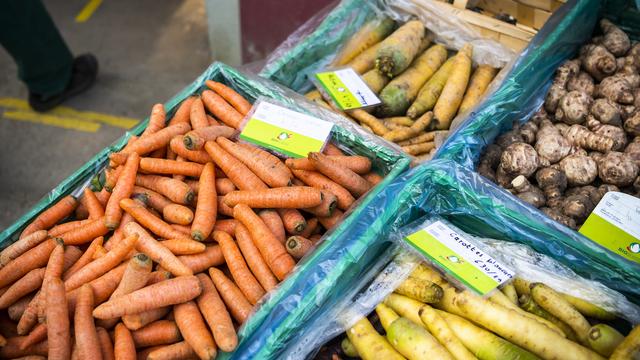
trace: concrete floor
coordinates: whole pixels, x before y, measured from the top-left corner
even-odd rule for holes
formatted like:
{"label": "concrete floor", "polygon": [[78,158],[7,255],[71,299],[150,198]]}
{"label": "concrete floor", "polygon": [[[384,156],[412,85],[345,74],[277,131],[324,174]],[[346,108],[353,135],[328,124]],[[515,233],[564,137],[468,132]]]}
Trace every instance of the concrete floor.
{"label": "concrete floor", "polygon": [[[198,76],[211,62],[209,53],[204,5],[202,0],[139,0],[135,1],[105,0],[87,22],[77,24],[74,19],[89,0],[43,0],[73,53],[93,52],[100,61],[100,71],[97,82],[89,91],[69,101],[65,105],[81,111],[89,111],[138,119],[145,118],[154,103],[165,101]],[[102,124],[97,132],[86,132],[29,122],[12,120],[2,115],[6,109],[0,108],[0,231],[10,225],[56,185],[100,150],[125,133],[123,128]],[[0,98],[15,98],[26,99],[27,89],[17,78],[15,65],[3,48],[0,52]]]}

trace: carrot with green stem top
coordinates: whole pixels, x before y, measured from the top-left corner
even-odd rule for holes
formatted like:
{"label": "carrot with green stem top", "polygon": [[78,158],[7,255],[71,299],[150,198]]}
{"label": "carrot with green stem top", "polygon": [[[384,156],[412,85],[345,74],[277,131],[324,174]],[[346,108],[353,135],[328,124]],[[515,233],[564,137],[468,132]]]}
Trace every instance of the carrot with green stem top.
{"label": "carrot with green stem top", "polygon": [[233,239],[229,234],[222,232],[213,232],[214,238],[218,243],[225,259],[228,268],[235,282],[249,301],[254,305],[264,296],[265,292],[259,283],[249,269],[239,249]]}
{"label": "carrot with green stem top", "polygon": [[465,94],[460,104],[458,111],[460,113],[464,113],[476,105],[484,94],[497,72],[497,69],[488,65],[479,65],[472,74]]}
{"label": "carrot with green stem top", "polygon": [[287,239],[285,244],[287,252],[291,255],[294,259],[299,260],[305,255],[312,249],[314,245],[312,241],[308,239],[301,236],[292,236]]}
{"label": "carrot with green stem top", "polygon": [[223,272],[213,266],[212,268],[209,268],[209,274],[218,292],[226,305],[229,312],[237,322],[241,324],[245,322],[252,310],[252,306],[249,301],[245,298],[243,294],[233,281],[226,277]]}
{"label": "carrot with green stem top", "polygon": [[195,298],[201,293],[202,289],[199,280],[193,275],[181,276],[154,284],[114,299],[108,301],[96,307],[93,312],[93,316],[100,319],[107,319],[140,312],[169,305],[179,304]]}
{"label": "carrot with green stem top", "polygon": [[184,238],[185,236],[158,217],[152,213],[142,205],[131,199],[124,199],[120,203],[120,205],[127,213],[131,214],[136,221],[153,232],[155,234],[165,239],[176,238]]}
{"label": "carrot with green stem top", "polygon": [[173,138],[184,134],[190,130],[189,124],[183,123],[179,123],[159,130],[159,131],[144,138],[140,138],[132,144],[126,152],[112,153],[109,158],[117,164],[123,164],[130,153],[136,153],[139,155],[144,155],[166,146]]}
{"label": "carrot with green stem top", "polygon": [[198,306],[211,331],[216,344],[225,352],[231,352],[236,348],[238,341],[236,332],[231,317],[217,291],[210,277],[204,274],[198,274],[197,276],[201,282],[203,288],[203,292],[196,300]]}
{"label": "carrot with green stem top", "polygon": [[348,209],[355,200],[355,199],[347,189],[318,172],[299,170],[293,170],[295,176],[306,184],[313,187],[323,190],[325,190],[333,194],[337,197],[337,202],[338,208],[344,210]]}
{"label": "carrot with green stem top", "polygon": [[416,98],[407,111],[407,115],[411,118],[416,119],[427,111],[432,110],[441,94],[452,71],[455,57],[452,57],[445,62],[436,72],[423,86],[420,90]]}
{"label": "carrot with green stem top", "polygon": [[213,338],[207,327],[197,306],[193,301],[189,301],[174,306],[174,313],[177,324],[185,340],[194,350],[201,359],[205,359],[214,360],[217,354],[217,348]]}
{"label": "carrot with green stem top", "polygon": [[240,113],[233,107],[221,96],[210,90],[204,90],[201,95],[202,100],[206,108],[218,119],[227,125],[233,128],[238,129],[243,119],[243,115]]}
{"label": "carrot with green stem top", "polygon": [[94,295],[90,285],[86,284],[80,287],[75,309],[74,323],[75,343],[77,347],[79,355],[81,359],[102,359],[102,353],[100,347],[100,343],[92,315],[94,304]]}
{"label": "carrot with green stem top", "polygon": [[215,226],[217,215],[217,198],[215,182],[215,171],[213,163],[206,163],[199,180],[199,193],[194,218],[191,227],[191,237],[196,240],[202,241],[208,237]]}
{"label": "carrot with green stem top", "polygon": [[[219,146],[231,155],[239,160],[253,172],[258,178],[271,187],[284,187],[289,186],[291,182],[292,174],[288,167],[279,159],[275,156],[265,151],[249,145],[235,143],[228,139],[224,138],[219,138],[215,141]],[[215,155],[209,153],[212,157]],[[224,168],[218,164],[224,171]],[[226,171],[227,175],[230,174]]]}
{"label": "carrot with green stem top", "polygon": [[354,34],[350,38],[340,49],[331,63],[332,66],[340,66],[346,64],[367,49],[383,40],[385,38],[392,33],[396,26],[395,21],[388,17],[384,17],[380,18],[376,18],[369,21],[365,24]]}
{"label": "carrot with green stem top", "polygon": [[224,196],[224,200],[227,205],[232,207],[240,203],[245,204],[252,208],[307,208],[317,206],[322,203],[322,192],[316,188],[310,187],[294,186],[296,187],[289,187],[275,188],[260,190],[246,190],[234,191]]}
{"label": "carrot with green stem top", "polygon": [[212,266],[218,266],[224,264],[224,258],[221,251],[220,247],[217,245],[212,245],[206,247],[204,251],[200,253],[191,255],[184,255],[178,256],[178,259],[188,268],[194,273],[198,273],[204,271]]}
{"label": "carrot with green stem top", "polygon": [[254,173],[244,164],[225,150],[216,142],[208,141],[205,145],[205,150],[211,157],[217,166],[220,167],[237,188],[244,190],[266,189],[267,185]]}
{"label": "carrot with green stem top", "polygon": [[170,146],[171,150],[175,152],[179,156],[187,160],[201,164],[205,164],[212,161],[212,160],[208,153],[204,149],[196,150],[190,150],[186,148],[181,138],[177,136],[170,141]]}
{"label": "carrot with green stem top", "polygon": [[134,342],[132,336],[130,332],[122,323],[117,323],[114,334],[114,353],[116,360],[136,360],[136,351]]}
{"label": "carrot with green stem top", "polygon": [[386,75],[392,77],[401,73],[409,66],[419,51],[425,35],[425,29],[423,24],[417,20],[412,20],[407,22],[386,38],[381,42],[376,54],[375,66],[377,70]]}
{"label": "carrot with green stem top", "polygon": [[[286,234],[285,228],[282,219],[279,214],[275,211],[270,209],[265,209],[258,212],[258,215],[264,222],[278,240],[282,243],[284,243]],[[233,216],[233,214],[230,215]]]}
{"label": "carrot with green stem top", "polygon": [[0,269],[6,265],[16,258],[38,245],[47,239],[47,230],[38,230],[26,236],[22,237],[18,240],[3,250],[0,254]]}
{"label": "carrot with green stem top", "polygon": [[190,150],[202,150],[206,141],[215,141],[219,137],[230,138],[234,136],[237,131],[231,127],[220,125],[222,126],[209,126],[193,130],[183,136],[183,142],[185,147]]}
{"label": "carrot with green stem top", "polygon": [[208,119],[207,119],[203,103],[201,97],[196,97],[193,101],[191,105],[190,112],[190,121],[192,129],[198,129],[206,127],[209,125]]}
{"label": "carrot with green stem top", "polygon": [[78,204],[78,202],[72,195],[68,195],[46,210],[36,217],[21,233],[20,238],[21,239],[30,234],[39,230],[46,230],[50,228],[58,222],[68,216],[74,211]]}
{"label": "carrot with green stem top", "polygon": [[141,135],[140,137],[143,138],[155,133],[165,127],[165,123],[166,115],[163,104],[154,104],[152,109],[147,127]]}
{"label": "carrot with green stem top", "polygon": [[234,218],[242,223],[248,230],[257,247],[265,260],[276,277],[281,281],[289,274],[295,265],[295,262],[287,252],[283,246],[264,223],[260,217],[255,214],[251,208],[243,204],[239,204],[234,207]]}
{"label": "carrot with green stem top", "polygon": [[173,117],[168,124],[170,126],[175,125],[179,123],[183,123],[190,124],[190,111],[192,102],[195,100],[196,96],[191,96],[187,98],[180,104]]}
{"label": "carrot with green stem top", "polygon": [[0,270],[0,288],[4,287],[14,282],[32,270],[39,268],[47,264],[50,255],[56,246],[56,241],[52,239],[48,239],[13,260]]}
{"label": "carrot with green stem top", "polygon": [[46,307],[47,329],[47,337],[49,346],[48,353],[48,358],[52,360],[66,360],[70,358],[71,354],[71,338],[69,316],[64,285],[60,278],[54,277],[48,283],[46,293]]}
{"label": "carrot with green stem top", "polygon": [[246,261],[248,266],[260,284],[266,291],[270,291],[276,287],[278,283],[278,281],[263,258],[251,237],[250,233],[244,225],[238,224],[235,230],[235,233],[237,244],[243,255]]}
{"label": "carrot with green stem top", "polygon": [[183,205],[177,204],[169,204],[164,208],[162,213],[165,220],[173,224],[188,225],[192,223],[194,216],[193,211],[189,208]]}
{"label": "carrot with green stem top", "polygon": [[140,159],[140,170],[146,173],[152,174],[173,175],[183,175],[193,177],[199,177],[203,167],[202,164],[191,162],[144,157]]}
{"label": "carrot with green stem top", "polygon": [[107,204],[104,217],[105,225],[108,229],[112,230],[118,227],[122,214],[122,210],[119,205],[121,200],[130,197],[136,182],[136,174],[138,170],[140,162],[140,158],[138,154],[132,152],[128,157],[124,167],[124,169],[120,175]]}
{"label": "carrot with green stem top", "polygon": [[79,227],[55,237],[61,240],[67,245],[81,245],[91,241],[97,237],[107,234],[109,231],[105,224],[105,217],[92,220],[85,224]]}
{"label": "carrot with green stem top", "polygon": [[457,112],[468,84],[472,63],[471,57],[472,53],[472,48],[471,44],[465,44],[454,58],[452,65],[451,73],[434,107],[433,111],[436,124],[436,129],[443,130],[449,129],[451,121]]}
{"label": "carrot with green stem top", "polygon": [[101,203],[100,203],[95,194],[92,190],[88,187],[84,189],[83,196],[81,202],[87,209],[89,215],[88,218],[91,219],[101,218],[104,214],[104,210]]}
{"label": "carrot with green stem top", "polygon": [[190,204],[193,202],[195,195],[188,185],[181,181],[166,177],[154,175],[137,175],[136,177],[135,184],[155,191],[165,196],[175,203],[186,205]]}
{"label": "carrot with green stem top", "polygon": [[172,239],[160,241],[160,243],[171,251],[175,255],[185,255],[198,254],[204,252],[206,249],[206,244],[193,240],[184,238],[182,239]]}
{"label": "carrot with green stem top", "polygon": [[177,325],[174,321],[168,320],[158,320],[132,332],[132,335],[136,348],[141,348],[151,346],[169,344],[175,343],[181,341],[182,337]]}
{"label": "carrot with green stem top", "polygon": [[211,80],[206,80],[205,85],[223,98],[237,110],[241,115],[245,115],[251,110],[252,106],[246,99],[231,88],[222,83]]}
{"label": "carrot with green stem top", "polygon": [[357,174],[344,166],[327,158],[326,155],[319,153],[309,153],[308,158],[313,165],[318,171],[345,188],[358,197],[368,191],[371,186],[367,181]]}
{"label": "carrot with green stem top", "polygon": [[170,250],[160,244],[159,242],[149,235],[149,233],[138,224],[133,222],[126,225],[124,231],[126,236],[130,236],[135,234],[139,236],[136,243],[136,249],[150,257],[154,261],[159,263],[164,268],[176,276],[191,275],[192,271],[187,267],[177,258],[172,254]]}

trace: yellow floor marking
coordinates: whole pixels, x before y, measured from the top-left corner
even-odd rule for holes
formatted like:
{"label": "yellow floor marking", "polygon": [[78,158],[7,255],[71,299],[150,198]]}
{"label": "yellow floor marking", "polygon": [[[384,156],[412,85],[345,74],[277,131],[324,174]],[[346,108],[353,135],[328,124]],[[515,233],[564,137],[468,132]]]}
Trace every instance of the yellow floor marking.
{"label": "yellow floor marking", "polygon": [[81,23],[86,22],[93,14],[101,4],[103,0],[90,0],[85,6],[78,14],[75,19],[76,22]]}
{"label": "yellow floor marking", "polygon": [[3,111],[3,117],[14,120],[25,121],[53,126],[87,132],[91,132],[93,133],[98,131],[101,125],[98,123],[85,121],[77,118],[67,118],[44,114],[42,114],[31,111],[14,110],[14,111]]}
{"label": "yellow floor marking", "polygon": [[[65,106],[59,106],[46,113],[48,115],[76,118],[86,121],[92,121],[105,124],[116,127],[127,129],[131,128],[139,122],[139,120],[133,118],[113,116],[111,115],[88,111],[81,111]],[[0,98],[0,107],[23,110],[26,111],[32,111],[29,106],[26,100],[14,98]]]}

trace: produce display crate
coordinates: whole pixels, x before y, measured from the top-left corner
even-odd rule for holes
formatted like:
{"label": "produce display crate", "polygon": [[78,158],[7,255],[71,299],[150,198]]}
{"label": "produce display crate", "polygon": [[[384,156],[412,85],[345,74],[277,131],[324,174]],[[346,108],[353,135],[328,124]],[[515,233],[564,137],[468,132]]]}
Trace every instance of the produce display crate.
{"label": "produce display crate", "polygon": [[[324,235],[320,245],[297,265],[293,273],[272,292],[262,299],[252,315],[239,331],[239,349],[252,345],[253,337],[265,334],[263,329],[274,325],[278,317],[296,305],[320,303],[324,300],[325,287],[333,287],[343,273],[357,272],[364,250],[375,246],[376,238],[369,236],[354,238],[345,235],[345,229],[355,225],[366,229],[367,225],[359,220],[363,210],[393,180],[408,168],[410,160],[405,156],[376,142],[358,135],[358,130],[340,126],[343,119],[331,112],[317,107],[302,97],[276,84],[249,74],[244,74],[222,63],[214,63],[192,83],[164,104],[167,111],[167,119],[171,118],[180,103],[190,95],[203,89],[206,80],[214,80],[228,85],[252,102],[261,96],[268,97],[290,108],[336,123],[332,132],[332,139],[340,147],[372,159],[373,169],[385,177],[382,181],[354,204],[344,217],[342,222]],[[0,249],[17,240],[22,229],[44,210],[68,194],[79,195],[95,175],[107,165],[110,153],[121,150],[131,136],[142,134],[148,123],[148,117],[108,147],[102,150],[44,197],[28,212],[12,225],[0,233]],[[232,354],[220,354],[222,358],[235,356]],[[326,278],[330,278],[334,283],[326,284]],[[237,356],[242,357],[240,350]]]}

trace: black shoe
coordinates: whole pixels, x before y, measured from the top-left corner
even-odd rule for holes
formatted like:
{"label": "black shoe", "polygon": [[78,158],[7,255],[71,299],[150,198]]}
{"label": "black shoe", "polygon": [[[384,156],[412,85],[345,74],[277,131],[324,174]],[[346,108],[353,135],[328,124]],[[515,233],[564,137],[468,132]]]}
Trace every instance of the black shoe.
{"label": "black shoe", "polygon": [[68,85],[64,91],[56,95],[45,97],[41,95],[32,93],[29,94],[29,104],[35,111],[42,112],[50,110],[70,98],[86,90],[92,86],[96,78],[98,70],[98,63],[96,57],[91,54],[83,54],[75,58],[73,62],[72,75]]}

